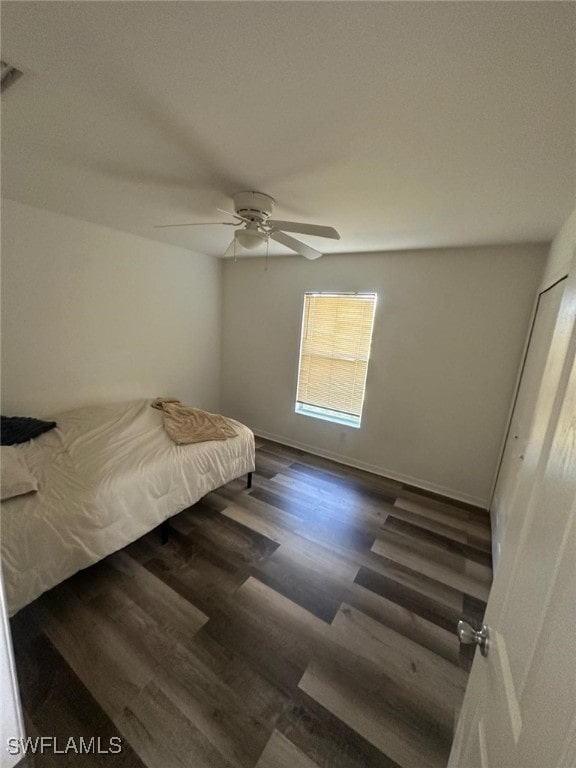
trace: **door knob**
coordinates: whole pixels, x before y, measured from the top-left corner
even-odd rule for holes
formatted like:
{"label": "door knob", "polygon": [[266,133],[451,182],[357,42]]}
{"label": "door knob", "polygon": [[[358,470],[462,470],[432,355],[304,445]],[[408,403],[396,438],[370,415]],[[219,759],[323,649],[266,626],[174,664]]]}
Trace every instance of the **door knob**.
{"label": "door knob", "polygon": [[457,626],[457,633],[460,643],[468,645],[469,644],[474,644],[480,647],[481,654],[485,657],[488,655],[489,645],[489,629],[484,623],[479,630],[474,630],[470,624],[464,621],[460,620]]}

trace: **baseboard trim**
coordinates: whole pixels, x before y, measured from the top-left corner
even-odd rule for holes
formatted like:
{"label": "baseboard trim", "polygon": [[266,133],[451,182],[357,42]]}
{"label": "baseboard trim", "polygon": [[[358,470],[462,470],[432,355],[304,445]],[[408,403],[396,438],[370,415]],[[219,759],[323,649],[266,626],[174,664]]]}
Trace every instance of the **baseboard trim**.
{"label": "baseboard trim", "polygon": [[311,445],[292,440],[283,436],[267,432],[263,430],[254,429],[254,434],[259,437],[310,453],[317,456],[335,461],[341,464],[365,471],[383,477],[435,494],[479,508],[487,511],[488,500],[462,493],[450,488],[429,482],[416,477],[400,473],[365,462],[355,460],[337,453],[323,450]]}

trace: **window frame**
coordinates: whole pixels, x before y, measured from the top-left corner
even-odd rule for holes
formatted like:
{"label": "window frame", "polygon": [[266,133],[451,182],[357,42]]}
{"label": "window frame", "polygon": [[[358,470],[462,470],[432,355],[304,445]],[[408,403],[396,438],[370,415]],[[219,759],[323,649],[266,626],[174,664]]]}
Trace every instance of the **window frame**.
{"label": "window frame", "polygon": [[[304,295],[301,319],[300,340],[298,354],[298,366],[296,384],[295,414],[301,415],[326,421],[344,426],[355,428],[361,427],[365,399],[369,365],[372,349],[378,296],[375,291],[359,291],[355,292],[337,291],[305,291]],[[303,346],[307,319],[306,315],[309,297],[360,298],[372,298],[373,306],[372,319],[368,349],[365,361],[366,365],[366,371],[363,383],[361,401],[358,414],[353,414],[323,406],[311,404],[298,400],[303,360]],[[358,362],[361,358],[357,356],[353,363]]]}

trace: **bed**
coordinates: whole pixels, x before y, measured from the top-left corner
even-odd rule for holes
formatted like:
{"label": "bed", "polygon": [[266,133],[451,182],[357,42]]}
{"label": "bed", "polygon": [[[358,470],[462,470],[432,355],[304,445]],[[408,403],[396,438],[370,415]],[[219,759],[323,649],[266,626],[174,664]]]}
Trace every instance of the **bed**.
{"label": "bed", "polygon": [[237,433],[237,437],[177,446],[163,430],[163,412],[151,407],[152,399],[80,408],[55,415],[56,428],[16,447],[38,484],[38,491],[3,501],[1,511],[2,565],[9,611],[11,615],[46,591],[78,571],[122,548],[197,501],[212,490],[254,470],[254,435],[246,426],[230,419]]}

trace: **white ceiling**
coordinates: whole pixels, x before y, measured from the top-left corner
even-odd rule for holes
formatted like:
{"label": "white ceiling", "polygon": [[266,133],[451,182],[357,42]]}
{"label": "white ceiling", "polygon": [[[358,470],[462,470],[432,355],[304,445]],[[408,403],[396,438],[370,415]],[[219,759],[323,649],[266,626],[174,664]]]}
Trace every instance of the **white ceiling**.
{"label": "white ceiling", "polygon": [[[278,200],[273,216],[335,226],[342,234],[341,242],[301,238],[328,253],[549,240],[575,205],[576,5],[570,2],[360,2],[3,2],[2,6],[2,58],[25,73],[2,98],[2,186],[5,197],[209,254],[222,255],[231,237],[231,227],[196,227],[160,231],[151,225],[224,219],[215,207],[231,208],[230,195],[244,189],[263,191]],[[272,253],[288,253],[276,244]]]}

